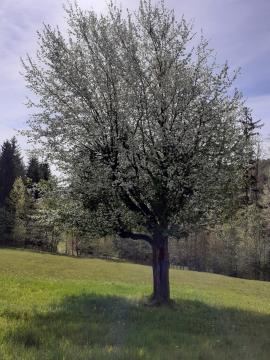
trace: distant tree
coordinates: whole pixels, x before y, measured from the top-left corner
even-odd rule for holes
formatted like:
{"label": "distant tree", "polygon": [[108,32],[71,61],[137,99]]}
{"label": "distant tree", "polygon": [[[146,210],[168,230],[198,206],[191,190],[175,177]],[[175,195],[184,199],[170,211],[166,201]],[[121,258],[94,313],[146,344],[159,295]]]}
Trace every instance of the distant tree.
{"label": "distant tree", "polygon": [[29,160],[29,162],[27,168],[26,174],[29,179],[31,179],[32,183],[37,183],[41,180],[45,180],[48,181],[51,176],[50,166],[49,165],[46,161],[44,162],[39,162],[38,158],[34,156],[32,156]]}
{"label": "distant tree", "polygon": [[23,163],[19,148],[15,136],[9,141],[5,141],[2,147],[0,157],[0,207],[4,205],[6,200],[8,197],[13,185],[16,178],[25,176],[25,172]]}
{"label": "distant tree", "polygon": [[37,187],[35,187],[35,184],[37,184],[42,180],[48,181],[50,178],[51,174],[49,164],[45,162],[40,163],[37,157],[36,156],[32,156],[29,160],[29,161],[26,174],[28,179],[30,180],[29,187],[32,187],[32,193],[35,199],[39,198],[39,193]]}
{"label": "distant tree", "polygon": [[33,156],[29,159],[28,167],[27,165],[27,170],[26,174],[29,179],[34,183],[38,183],[40,181],[41,177],[40,169],[40,165],[37,157]]}
{"label": "distant tree", "polygon": [[0,246],[7,245],[10,239],[10,231],[8,220],[9,219],[7,209],[6,207],[0,207]]}
{"label": "distant tree", "polygon": [[46,25],[40,35],[40,46],[36,61],[29,58],[24,63],[25,75],[28,85],[41,100],[37,104],[37,112],[29,123],[31,128],[29,135],[43,145],[50,156],[56,159],[69,176],[75,193],[81,199],[91,215],[92,230],[101,234],[118,233],[120,237],[146,241],[151,245],[153,254],[153,304],[168,302],[170,298],[168,239],[170,235],[179,235],[188,223],[205,223],[217,220],[224,210],[232,211],[231,201],[238,202],[237,194],[243,187],[247,166],[253,146],[251,136],[246,136],[247,127],[242,124],[246,114],[241,94],[231,88],[235,75],[230,76],[227,64],[221,67],[217,66],[203,38],[193,50],[190,41],[193,37],[192,29],[184,19],[177,21],[173,12],[166,9],[163,2],[153,6],[150,1],[142,0],[135,16],[129,14],[125,17],[120,9],[110,3],[108,15],[99,17],[92,11],[83,11],[76,5],[67,9],[69,30],[67,40],[59,30]]}
{"label": "distant tree", "polygon": [[46,161],[39,164],[39,166],[40,178],[46,181],[48,181],[49,180],[51,176],[51,172],[49,164]]}
{"label": "distant tree", "polygon": [[42,180],[37,184],[34,185],[33,190],[39,194],[39,195],[35,202],[35,207],[30,215],[31,221],[31,232],[36,235],[35,239],[32,239],[32,244],[52,252],[57,252],[57,246],[60,239],[60,234],[62,229],[65,229],[63,220],[61,214],[62,198],[55,179],[51,179],[48,181]]}
{"label": "distant tree", "polygon": [[258,195],[257,187],[258,183],[258,166],[260,155],[260,145],[258,136],[258,132],[255,132],[262,126],[259,121],[254,121],[251,114],[250,110],[246,106],[244,109],[244,117],[242,123],[244,130],[244,136],[248,144],[250,141],[250,137],[253,136],[254,138],[254,144],[255,148],[250,148],[249,161],[249,165],[246,170],[244,192],[244,204],[247,205],[257,199]]}
{"label": "distant tree", "polygon": [[28,203],[28,196],[27,192],[26,187],[22,178],[18,177],[15,181],[9,196],[8,210],[9,214],[9,219],[11,231],[11,236],[12,240],[19,244],[24,245],[25,239],[26,241],[27,229]]}
{"label": "distant tree", "polygon": [[19,148],[16,140],[14,136],[10,141],[5,141],[2,146],[0,153],[0,232],[1,234],[0,243],[7,244],[10,240],[13,227],[14,219],[11,217],[12,213],[9,208],[9,196],[16,178],[25,176],[25,172],[23,163]]}

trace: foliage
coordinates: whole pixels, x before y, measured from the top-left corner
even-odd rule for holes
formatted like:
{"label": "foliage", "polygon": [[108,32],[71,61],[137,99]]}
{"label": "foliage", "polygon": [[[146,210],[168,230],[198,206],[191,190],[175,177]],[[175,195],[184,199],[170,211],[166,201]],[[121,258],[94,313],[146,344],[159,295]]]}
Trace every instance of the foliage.
{"label": "foliage", "polygon": [[37,157],[33,156],[29,159],[29,162],[27,168],[26,176],[30,179],[31,179],[32,183],[37,183],[41,180],[49,181],[51,174],[50,168],[47,162],[40,162]]}
{"label": "foliage", "polygon": [[27,228],[27,220],[28,208],[30,200],[29,196],[22,178],[18,177],[15,181],[9,196],[9,214],[10,220],[11,218],[13,222],[12,231],[12,240],[23,244],[26,238]]}
{"label": "foliage", "polygon": [[0,230],[1,236],[0,241],[0,245],[35,246],[38,242],[40,246],[41,229],[37,229],[37,224],[33,224],[33,216],[37,207],[36,201],[39,197],[39,193],[36,185],[42,180],[47,182],[51,176],[50,168],[47,162],[41,162],[35,157],[31,157],[27,168],[25,169],[19,147],[15,137],[8,141],[8,140],[3,143],[0,155]]}
{"label": "foliage", "polygon": [[[47,162],[42,162],[40,163],[37,157],[33,156],[29,159],[29,163],[28,163],[26,175],[29,181],[29,187],[32,188],[36,186],[34,185],[38,183],[42,180],[49,181],[49,180],[51,176],[50,168]],[[33,194],[36,199],[39,197],[39,193],[36,187],[33,193]]]}
{"label": "foliage", "polygon": [[215,62],[210,62],[211,54],[203,38],[193,52],[188,50],[192,33],[190,26],[182,19],[179,23],[163,3],[156,6],[147,1],[142,1],[135,17],[131,15],[124,17],[121,10],[111,4],[108,15],[99,17],[94,13],[80,10],[76,5],[67,9],[69,38],[65,39],[59,31],[46,26],[40,36],[40,48],[37,55],[38,63],[29,58],[24,64],[27,84],[41,99],[37,105],[40,110],[30,122],[31,136],[43,142],[49,152],[62,162],[72,176],[73,185],[80,193],[89,210],[94,210],[100,221],[110,219],[111,228],[144,227],[146,232],[154,233],[158,229],[172,230],[175,224],[182,226],[184,221],[199,220],[220,212],[220,205],[230,199],[229,193],[237,190],[242,183],[242,170],[246,168],[251,144],[246,142],[245,130],[242,125],[246,109],[238,91],[230,95],[230,90],[234,77],[230,77],[227,64],[219,69]]}
{"label": "foliage", "polygon": [[24,167],[18,146],[14,136],[10,141],[6,141],[3,143],[0,155],[0,206],[4,206],[7,199],[14,183],[15,179],[18,177],[24,177],[25,173],[24,171]]}
{"label": "foliage", "polygon": [[15,181],[18,176],[24,178],[25,173],[24,166],[16,139],[15,137],[8,141],[8,140],[4,142],[1,148],[0,157],[0,233],[1,235],[0,240],[0,244],[4,245],[11,241],[15,219],[13,218],[14,212],[10,207],[9,196],[12,189]]}
{"label": "foliage", "polygon": [[32,157],[29,159],[29,163],[28,165],[26,174],[29,179],[34,183],[38,183],[39,182],[41,177],[40,175],[39,162],[37,158],[36,157]]}
{"label": "foliage", "polygon": [[59,241],[59,235],[62,224],[59,207],[59,203],[61,200],[57,193],[56,180],[51,177],[50,181],[41,180],[33,186],[32,190],[34,194],[39,194],[38,198],[36,201],[34,210],[30,216],[33,224],[34,232],[39,232],[39,236],[34,240],[40,242],[42,247],[53,252],[57,252],[57,244]]}

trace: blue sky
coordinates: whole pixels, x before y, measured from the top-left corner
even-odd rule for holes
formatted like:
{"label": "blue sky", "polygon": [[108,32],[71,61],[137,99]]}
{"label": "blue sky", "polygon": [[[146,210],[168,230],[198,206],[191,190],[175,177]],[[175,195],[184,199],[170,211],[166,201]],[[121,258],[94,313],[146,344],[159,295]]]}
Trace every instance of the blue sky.
{"label": "blue sky", "polygon": [[[177,16],[184,15],[187,20],[194,20],[194,30],[200,32],[202,28],[205,37],[209,39],[211,48],[216,49],[218,62],[222,63],[227,59],[231,68],[241,67],[241,72],[236,85],[243,92],[248,104],[253,110],[254,117],[262,120],[265,125],[261,131],[265,143],[270,134],[270,23],[270,0],[167,0],[165,2],[169,8],[174,8]],[[29,111],[24,104],[26,100],[27,93],[23,78],[19,73],[21,70],[20,57],[24,57],[26,53],[34,55],[36,47],[36,31],[42,27],[42,23],[57,24],[64,27],[64,12],[62,6],[64,0],[0,0],[0,109],[1,113],[0,122],[0,144],[6,139],[16,134],[16,130],[26,128],[26,121],[29,116]],[[106,0],[77,0],[81,7],[102,11],[106,11]],[[134,0],[121,0],[122,7],[134,8],[138,2]],[[27,140],[20,136],[19,141],[22,148],[28,149]]]}

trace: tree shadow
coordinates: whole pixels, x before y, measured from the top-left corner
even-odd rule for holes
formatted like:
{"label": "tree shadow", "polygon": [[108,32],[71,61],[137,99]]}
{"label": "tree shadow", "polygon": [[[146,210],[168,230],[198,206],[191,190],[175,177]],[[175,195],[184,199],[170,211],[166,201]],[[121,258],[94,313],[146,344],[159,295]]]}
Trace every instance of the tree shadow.
{"label": "tree shadow", "polygon": [[[6,335],[6,341],[10,346],[32,354],[33,358],[46,359],[139,359],[196,359],[200,360],[221,359],[240,359],[265,360],[270,358],[270,344],[269,340],[270,326],[270,316],[233,309],[212,307],[202,302],[187,300],[182,300],[176,303],[173,308],[153,308],[145,307],[142,303],[115,296],[103,296],[92,294],[66,297],[63,302],[51,306],[50,311],[45,313],[37,312],[33,313],[30,318],[20,321],[20,326],[15,328]],[[21,320],[19,313],[7,313],[3,314],[10,319]]]}

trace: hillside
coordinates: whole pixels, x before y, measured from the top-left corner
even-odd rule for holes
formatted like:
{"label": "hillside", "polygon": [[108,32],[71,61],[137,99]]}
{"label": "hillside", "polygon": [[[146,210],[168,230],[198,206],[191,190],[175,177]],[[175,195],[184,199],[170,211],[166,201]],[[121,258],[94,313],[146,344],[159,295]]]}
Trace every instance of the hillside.
{"label": "hillside", "polygon": [[1,249],[0,254],[0,360],[61,359],[69,360],[80,359],[150,359],[196,359],[201,360],[222,359],[265,360],[270,358],[270,283],[244,280],[210,274],[176,270],[171,270],[172,297],[176,301],[174,308],[151,308],[143,306],[144,298],[151,293],[151,267],[122,263],[116,263],[93,259],[79,259],[22,251]]}

